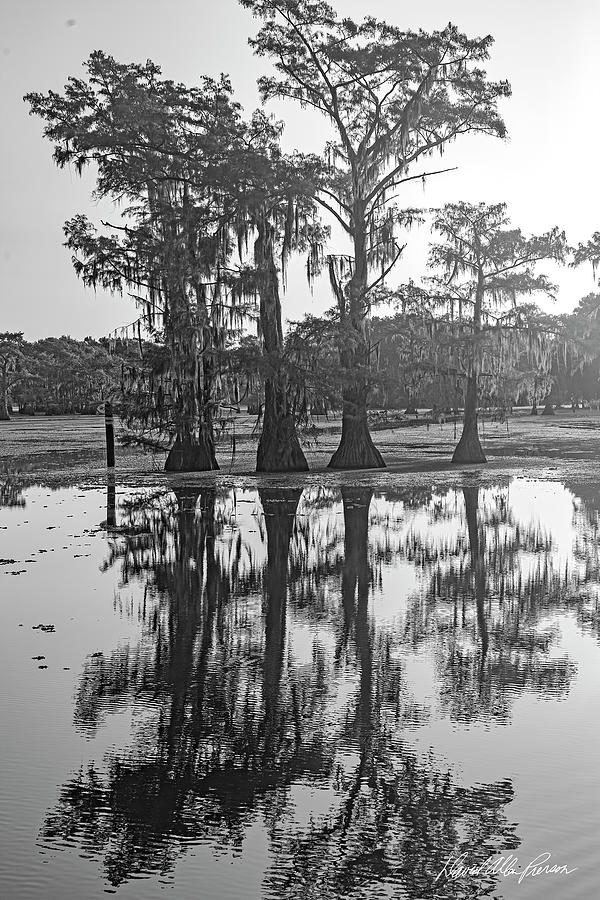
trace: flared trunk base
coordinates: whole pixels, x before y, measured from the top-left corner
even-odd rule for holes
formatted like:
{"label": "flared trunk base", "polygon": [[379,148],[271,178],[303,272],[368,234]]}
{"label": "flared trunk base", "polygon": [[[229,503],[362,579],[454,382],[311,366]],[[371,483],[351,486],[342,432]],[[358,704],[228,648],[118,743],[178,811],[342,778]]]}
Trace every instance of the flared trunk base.
{"label": "flared trunk base", "polygon": [[256,472],[276,472],[309,471],[309,466],[299,441],[294,424],[291,418],[287,418],[276,423],[265,423],[258,446]]}
{"label": "flared trunk base", "polygon": [[381,454],[373,442],[365,419],[360,421],[349,419],[343,423],[342,435],[339,446],[333,455],[327,468],[343,470],[379,468],[385,468],[386,465]]}
{"label": "flared trunk base", "polygon": [[177,439],[169,451],[164,468],[165,472],[192,472],[211,471],[219,469],[215,454],[213,442],[207,437],[198,441],[188,440],[184,441]]}
{"label": "flared trunk base", "polygon": [[476,426],[463,431],[462,435],[452,457],[452,463],[486,463],[487,460],[481,444]]}

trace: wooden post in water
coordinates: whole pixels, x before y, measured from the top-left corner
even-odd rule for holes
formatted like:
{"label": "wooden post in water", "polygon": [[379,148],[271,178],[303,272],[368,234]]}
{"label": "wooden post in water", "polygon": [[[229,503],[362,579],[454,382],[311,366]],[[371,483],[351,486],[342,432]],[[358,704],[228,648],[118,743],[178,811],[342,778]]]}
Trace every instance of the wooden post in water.
{"label": "wooden post in water", "polygon": [[116,525],[116,505],[115,472],[114,423],[113,417],[112,404],[107,400],[104,405],[106,445],[107,467],[107,514],[106,525],[107,529],[113,529]]}
{"label": "wooden post in water", "polygon": [[106,450],[107,458],[107,469],[114,469],[115,465],[114,432],[114,427],[112,405],[108,400],[104,405],[105,415]]}

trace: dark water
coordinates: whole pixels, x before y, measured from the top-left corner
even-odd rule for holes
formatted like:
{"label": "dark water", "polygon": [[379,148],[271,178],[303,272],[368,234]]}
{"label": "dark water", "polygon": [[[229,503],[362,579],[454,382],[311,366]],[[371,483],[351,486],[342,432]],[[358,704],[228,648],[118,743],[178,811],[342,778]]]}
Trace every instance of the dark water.
{"label": "dark water", "polygon": [[[515,479],[487,488],[472,476],[450,488],[412,484],[405,475],[383,493],[370,488],[233,490],[219,487],[117,491],[116,527],[107,529],[106,491],[26,487],[7,480],[0,489],[0,624],[2,688],[1,896],[18,898],[93,898],[112,891],[129,898],[518,898],[593,898],[599,895],[600,777],[598,763],[600,585],[599,486]],[[549,852],[547,863],[574,871],[529,873],[529,862]],[[463,853],[462,863],[479,871],[459,871],[448,862]]]}

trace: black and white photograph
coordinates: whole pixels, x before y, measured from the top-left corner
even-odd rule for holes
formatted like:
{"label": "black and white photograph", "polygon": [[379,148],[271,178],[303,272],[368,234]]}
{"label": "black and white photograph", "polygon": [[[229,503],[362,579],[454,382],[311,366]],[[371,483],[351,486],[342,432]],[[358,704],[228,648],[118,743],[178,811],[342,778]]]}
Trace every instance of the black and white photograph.
{"label": "black and white photograph", "polygon": [[392,900],[594,900],[600,896],[600,566],[600,4],[595,0],[448,0],[0,0],[0,898],[16,900]]}

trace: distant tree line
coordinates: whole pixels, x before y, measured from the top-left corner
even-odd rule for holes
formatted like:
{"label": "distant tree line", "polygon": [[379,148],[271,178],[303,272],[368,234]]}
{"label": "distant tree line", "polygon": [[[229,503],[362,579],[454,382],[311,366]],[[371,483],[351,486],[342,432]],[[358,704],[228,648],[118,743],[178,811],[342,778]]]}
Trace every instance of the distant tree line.
{"label": "distant tree line", "polygon": [[16,408],[18,413],[55,415],[74,414],[95,414],[100,404],[110,399],[119,399],[122,376],[124,369],[140,363],[140,348],[137,341],[84,338],[82,342],[67,336],[47,338],[33,342],[25,342],[22,333],[2,333],[0,337],[0,363],[2,376],[0,418],[6,420]]}
{"label": "distant tree line", "polygon": [[[0,368],[1,390],[0,418],[9,419],[11,411],[23,414],[94,414],[107,398],[116,404],[124,418],[135,416],[148,397],[133,393],[129,384],[137,371],[157,377],[169,363],[163,344],[130,338],[75,339],[69,336],[50,337],[33,342],[24,341],[22,333],[0,333]],[[448,348],[452,332],[444,318],[423,318],[423,297],[418,306],[410,295],[420,292],[412,284],[388,296],[396,311],[386,316],[372,316],[369,325],[369,343],[375,358],[370,375],[369,409],[413,413],[417,408],[431,410],[432,417],[445,418],[462,410],[464,372],[451,361]],[[596,320],[600,306],[600,294],[591,294],[582,299],[573,313],[559,316],[544,315],[530,306],[522,309],[524,331],[544,328],[550,338],[546,368],[532,368],[529,364],[529,340],[517,342],[512,367],[504,363],[483,376],[478,395],[481,408],[505,412],[512,406],[531,406],[534,414],[541,408],[548,414],[561,405],[579,406],[600,403],[600,361]],[[342,404],[342,381],[331,362],[327,338],[328,320],[308,317],[292,326],[283,343],[290,372],[288,392],[305,390],[303,421],[339,410]],[[229,382],[225,390],[231,410],[257,412],[264,399],[258,340],[247,337],[221,354],[218,373]]]}

